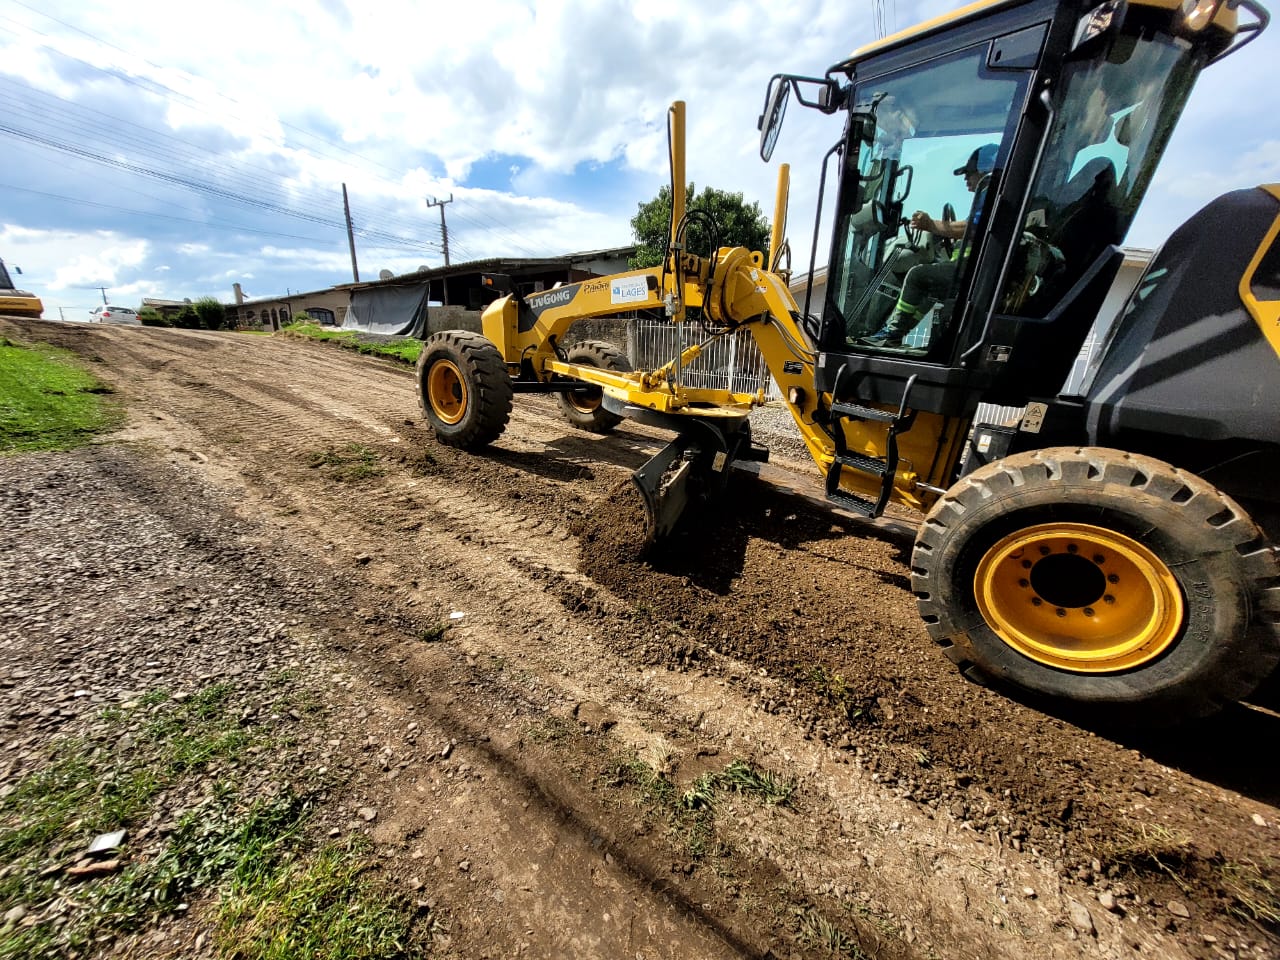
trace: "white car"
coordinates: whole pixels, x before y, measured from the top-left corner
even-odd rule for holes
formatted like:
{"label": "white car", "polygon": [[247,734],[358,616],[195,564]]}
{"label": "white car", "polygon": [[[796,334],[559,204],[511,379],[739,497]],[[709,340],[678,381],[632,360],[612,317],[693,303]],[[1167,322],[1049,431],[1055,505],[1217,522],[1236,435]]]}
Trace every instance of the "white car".
{"label": "white car", "polygon": [[98,322],[112,324],[135,325],[142,325],[136,311],[131,309],[114,305],[103,305],[94,308],[90,313],[91,322]]}

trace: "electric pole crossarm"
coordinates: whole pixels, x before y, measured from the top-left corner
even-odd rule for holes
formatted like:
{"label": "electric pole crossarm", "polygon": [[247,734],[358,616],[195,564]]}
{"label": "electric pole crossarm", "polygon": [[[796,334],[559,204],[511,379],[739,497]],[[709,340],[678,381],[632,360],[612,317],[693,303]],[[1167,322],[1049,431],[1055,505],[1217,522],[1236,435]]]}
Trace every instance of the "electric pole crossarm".
{"label": "electric pole crossarm", "polygon": [[442,237],[442,242],[444,262],[446,267],[450,265],[447,226],[444,207],[448,203],[453,201],[453,197],[451,193],[447,200],[437,200],[428,196],[427,201],[428,208],[438,206],[440,210]]}

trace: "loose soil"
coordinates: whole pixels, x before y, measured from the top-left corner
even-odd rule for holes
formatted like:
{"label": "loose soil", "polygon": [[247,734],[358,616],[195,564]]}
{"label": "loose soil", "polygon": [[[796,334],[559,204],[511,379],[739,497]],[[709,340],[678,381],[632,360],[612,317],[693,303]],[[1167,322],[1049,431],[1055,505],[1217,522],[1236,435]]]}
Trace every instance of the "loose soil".
{"label": "loose soil", "polygon": [[[804,466],[785,463],[734,477],[722,501],[658,550],[642,555],[628,475],[664,443],[661,433],[627,423],[605,438],[572,430],[549,399],[519,397],[507,433],[486,453],[468,454],[437,445],[419,414],[410,371],[392,364],[284,337],[0,320],[0,334],[75,351],[128,403],[128,427],[82,457],[127,458],[133,485],[169,489],[179,474],[223,506],[188,519],[211,544],[256,542],[312,586],[318,606],[289,613],[327,639],[313,658],[364,678],[341,750],[395,740],[395,755],[362,781],[359,801],[380,811],[367,829],[390,878],[431,895],[431,906],[452,918],[441,950],[460,957],[1266,957],[1280,956],[1280,719],[1272,691],[1194,727],[1158,734],[1093,727],[968,683],[931,645],[909,590],[910,525],[865,522],[825,509]],[[680,792],[739,759],[797,785],[788,806],[727,794],[698,822],[666,815],[633,771],[653,770]],[[158,495],[152,509],[182,509]]]}

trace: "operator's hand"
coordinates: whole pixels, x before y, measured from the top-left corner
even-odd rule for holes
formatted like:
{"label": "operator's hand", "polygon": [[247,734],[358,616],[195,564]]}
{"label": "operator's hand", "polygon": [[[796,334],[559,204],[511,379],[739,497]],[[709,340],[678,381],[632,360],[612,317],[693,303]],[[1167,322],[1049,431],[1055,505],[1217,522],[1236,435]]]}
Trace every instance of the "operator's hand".
{"label": "operator's hand", "polygon": [[927,212],[917,210],[911,217],[910,222],[912,228],[932,234],[936,234],[939,232],[937,223],[934,220]]}

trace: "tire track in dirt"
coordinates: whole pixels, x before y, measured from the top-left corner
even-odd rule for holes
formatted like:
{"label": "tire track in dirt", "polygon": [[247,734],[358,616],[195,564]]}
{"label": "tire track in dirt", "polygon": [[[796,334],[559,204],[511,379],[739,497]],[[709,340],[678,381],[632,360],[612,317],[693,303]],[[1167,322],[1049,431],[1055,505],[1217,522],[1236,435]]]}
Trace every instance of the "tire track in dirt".
{"label": "tire track in dirt", "polygon": [[[521,397],[508,434],[489,454],[470,457],[429,444],[418,422],[411,377],[341,353],[311,361],[319,346],[281,344],[222,350],[182,360],[177,335],[160,350],[176,396],[151,401],[211,443],[211,452],[256,486],[278,484],[261,503],[303,550],[337,542],[329,562],[385,598],[379,608],[388,622],[423,625],[463,605],[468,610],[448,643],[526,662],[566,700],[618,703],[618,727],[632,741],[694,752],[693,739],[740,744],[769,767],[807,770],[813,825],[789,831],[775,823],[745,825],[741,848],[760,851],[820,903],[896,881],[904,893],[887,909],[917,929],[922,943],[955,945],[946,956],[1026,955],[1018,929],[1043,931],[1043,956],[1122,956],[1133,937],[1172,957],[1209,929],[1223,941],[1269,945],[1231,921],[1210,872],[1192,875],[1207,892],[1194,902],[1196,921],[1161,934],[1164,900],[1185,894],[1158,868],[1114,860],[1112,852],[1143,827],[1197,837],[1199,863],[1212,872],[1213,858],[1274,857],[1280,849],[1271,833],[1231,825],[1275,812],[1135,755],[1133,751],[966,684],[944,667],[924,639],[903,584],[902,545],[768,491],[736,491],[710,531],[691,534],[658,564],[638,565],[627,551],[579,572],[569,526],[594,507],[651,441],[642,431],[625,435],[625,444],[577,436],[541,416],[555,404]],[[302,461],[312,436],[370,445],[385,473],[367,484],[334,484]],[[1124,924],[1094,906],[1097,942],[1058,942],[1069,895],[1087,900],[1098,890],[1129,890]],[[121,361],[121,389],[144,398],[149,350],[140,341],[114,355],[112,342],[137,331],[104,331],[92,348]],[[360,398],[355,421],[323,402],[331,389]],[[235,441],[237,422],[263,435],[256,449]],[[946,902],[948,885],[969,884],[962,907]],[[823,830],[839,829],[839,856],[824,848]],[[1034,903],[1020,901],[1020,877],[1040,892]],[[203,386],[215,373],[227,380],[213,392]],[[766,731],[754,740],[733,739],[748,728]],[[1007,925],[991,928],[992,911],[1006,914]],[[840,817],[819,812],[824,796]],[[986,864],[967,876],[962,861]],[[368,420],[385,430],[371,441]],[[848,811],[875,810],[865,821]]]}

